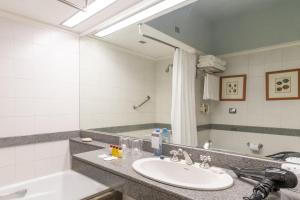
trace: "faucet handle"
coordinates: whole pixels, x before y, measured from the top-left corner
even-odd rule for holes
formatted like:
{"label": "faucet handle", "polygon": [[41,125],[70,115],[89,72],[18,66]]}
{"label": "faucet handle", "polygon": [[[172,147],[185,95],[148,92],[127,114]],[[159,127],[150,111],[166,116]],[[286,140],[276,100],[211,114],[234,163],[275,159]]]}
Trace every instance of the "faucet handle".
{"label": "faucet handle", "polygon": [[178,150],[178,154],[179,156],[183,155],[183,149],[179,148]]}
{"label": "faucet handle", "polygon": [[207,156],[207,161],[210,162],[211,162],[211,156]]}
{"label": "faucet handle", "polygon": [[170,150],[172,151],[168,152],[172,155],[178,155],[178,151],[174,150]]}
{"label": "faucet handle", "polygon": [[205,162],[207,158],[208,157],[204,155],[200,155],[200,161]]}
{"label": "faucet handle", "polygon": [[172,149],[169,153],[172,155],[171,160],[171,161],[178,162],[179,161],[178,154],[179,156],[179,151],[173,150]]}
{"label": "faucet handle", "polygon": [[200,162],[200,167],[205,168],[206,168],[206,169],[210,167],[211,157],[210,156],[200,155],[200,159],[201,163]]}

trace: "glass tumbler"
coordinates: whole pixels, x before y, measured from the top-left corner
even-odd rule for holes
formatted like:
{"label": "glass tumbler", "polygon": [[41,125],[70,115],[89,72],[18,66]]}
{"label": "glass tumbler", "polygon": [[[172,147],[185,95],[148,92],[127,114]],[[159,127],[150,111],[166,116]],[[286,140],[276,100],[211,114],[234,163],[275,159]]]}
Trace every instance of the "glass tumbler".
{"label": "glass tumbler", "polygon": [[143,144],[143,140],[141,139],[133,139],[131,140],[132,152],[132,156],[135,157],[141,157],[143,154],[142,148]]}
{"label": "glass tumbler", "polygon": [[129,137],[121,136],[120,135],[119,142],[120,147],[122,147],[123,153],[123,157],[126,157],[130,152],[130,139]]}

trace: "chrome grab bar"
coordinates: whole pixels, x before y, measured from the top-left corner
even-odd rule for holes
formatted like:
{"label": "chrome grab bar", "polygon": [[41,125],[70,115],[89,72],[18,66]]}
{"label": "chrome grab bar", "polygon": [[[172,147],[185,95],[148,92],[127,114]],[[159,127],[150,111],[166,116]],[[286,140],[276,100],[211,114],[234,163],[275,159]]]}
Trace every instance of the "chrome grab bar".
{"label": "chrome grab bar", "polygon": [[28,192],[27,189],[23,189],[10,193],[4,194],[0,194],[0,200],[10,200],[14,198],[19,198],[24,197],[27,193]]}
{"label": "chrome grab bar", "polygon": [[133,108],[135,110],[141,107],[142,106],[152,98],[149,96],[147,96],[146,99],[147,100],[145,100],[140,104],[137,106],[134,105]]}

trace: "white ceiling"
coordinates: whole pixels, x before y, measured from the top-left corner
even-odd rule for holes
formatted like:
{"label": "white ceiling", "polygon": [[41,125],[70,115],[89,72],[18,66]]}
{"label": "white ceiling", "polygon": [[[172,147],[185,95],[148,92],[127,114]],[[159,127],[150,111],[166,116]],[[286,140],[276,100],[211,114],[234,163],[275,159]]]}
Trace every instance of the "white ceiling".
{"label": "white ceiling", "polygon": [[[116,45],[127,49],[130,51],[149,58],[155,60],[161,59],[172,56],[174,52],[173,48],[157,42],[143,37],[139,34],[137,25],[133,25],[131,26],[130,26],[103,38],[103,40]],[[146,42],[145,44],[142,44],[138,42],[142,40]]]}
{"label": "white ceiling", "polygon": [[[77,10],[56,0],[0,0],[0,10],[12,13],[20,16],[24,16],[31,19],[66,29],[69,29],[60,25],[61,23],[73,15]],[[155,60],[173,55],[174,49],[162,44],[143,38],[139,34],[137,25],[133,25],[114,33],[102,39],[105,41],[126,49],[139,55]],[[147,0],[119,0],[94,16],[74,27],[68,30],[82,33],[113,16],[143,1],[149,1]],[[77,5],[84,6],[86,0],[68,0]],[[141,39],[147,43],[144,44],[138,43]],[[90,3],[95,0],[89,0]]]}
{"label": "white ceiling", "polygon": [[[6,11],[15,14],[23,16],[46,23],[64,28],[66,28],[60,25],[60,24],[67,19],[77,12],[77,10],[60,2],[56,0],[0,0],[0,10]],[[80,33],[104,21],[114,15],[132,6],[137,3],[143,0],[119,0],[97,14],[93,17],[85,21],[74,28],[69,30],[75,31]],[[69,0],[78,5],[84,6],[85,0]],[[92,0],[88,1],[92,3]]]}

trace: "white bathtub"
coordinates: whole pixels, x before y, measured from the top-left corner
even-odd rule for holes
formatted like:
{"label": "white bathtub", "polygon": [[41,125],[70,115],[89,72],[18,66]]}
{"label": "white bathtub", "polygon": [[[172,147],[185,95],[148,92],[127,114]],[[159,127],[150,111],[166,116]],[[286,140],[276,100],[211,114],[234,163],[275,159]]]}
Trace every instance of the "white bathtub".
{"label": "white bathtub", "polygon": [[[105,190],[109,188],[87,177],[73,171],[69,170],[64,172],[57,173],[23,182],[7,186],[0,188],[0,200],[79,200],[86,197]],[[18,195],[10,195],[18,191],[20,191]],[[27,192],[24,191],[27,190]]]}

